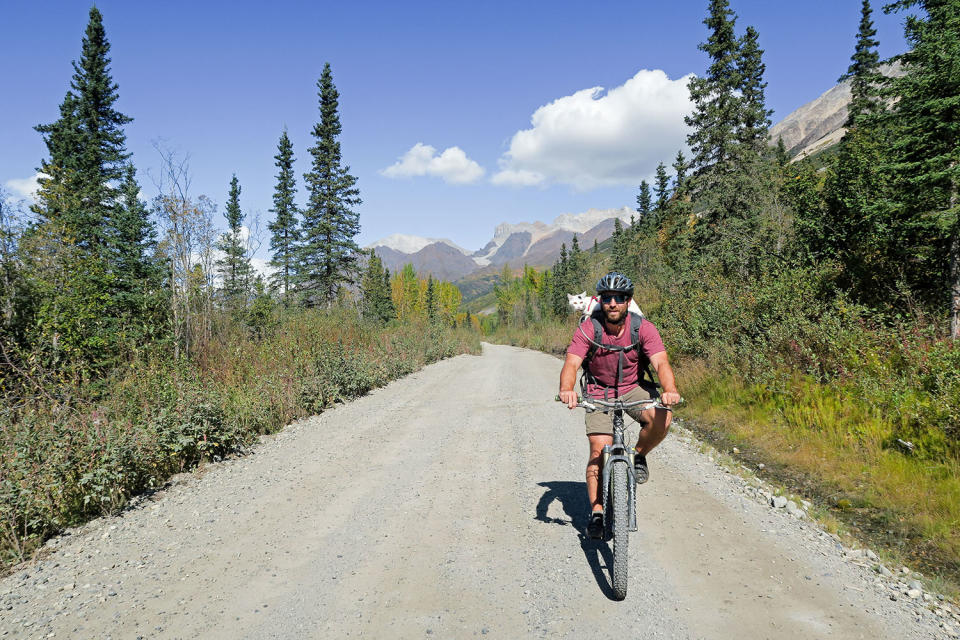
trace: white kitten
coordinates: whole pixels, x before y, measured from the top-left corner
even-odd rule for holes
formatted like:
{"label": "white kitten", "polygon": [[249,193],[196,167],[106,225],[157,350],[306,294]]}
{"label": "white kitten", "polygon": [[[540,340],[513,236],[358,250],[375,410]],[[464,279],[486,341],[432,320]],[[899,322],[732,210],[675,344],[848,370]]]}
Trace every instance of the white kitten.
{"label": "white kitten", "polygon": [[[595,296],[588,298],[585,291],[575,295],[567,294],[569,304],[572,310],[580,312],[583,320],[590,316],[599,303],[599,298]],[[639,315],[643,315],[635,300],[631,300],[628,306],[628,311]]]}

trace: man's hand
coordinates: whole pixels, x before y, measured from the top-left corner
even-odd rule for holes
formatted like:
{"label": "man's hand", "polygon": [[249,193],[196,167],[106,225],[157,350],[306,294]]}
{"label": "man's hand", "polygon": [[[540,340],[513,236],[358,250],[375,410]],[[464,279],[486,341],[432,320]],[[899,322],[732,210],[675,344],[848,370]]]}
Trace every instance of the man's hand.
{"label": "man's hand", "polygon": [[559,395],[561,401],[567,404],[569,409],[573,409],[577,407],[578,401],[577,394],[574,390],[569,390],[565,391],[561,390],[558,395]]}
{"label": "man's hand", "polygon": [[681,398],[680,394],[675,391],[665,391],[660,397],[660,402],[664,405],[671,406],[680,402]]}

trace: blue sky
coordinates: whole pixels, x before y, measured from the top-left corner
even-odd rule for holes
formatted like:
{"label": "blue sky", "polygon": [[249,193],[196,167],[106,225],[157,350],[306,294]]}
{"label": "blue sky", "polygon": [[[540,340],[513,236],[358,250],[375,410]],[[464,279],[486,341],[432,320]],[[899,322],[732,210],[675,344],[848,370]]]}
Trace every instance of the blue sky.
{"label": "blue sky", "polygon": [[[696,44],[706,39],[706,0],[675,2],[447,2],[205,2],[169,0],[163,4],[106,0],[98,2],[111,46],[112,74],[119,87],[118,108],[135,119],[125,130],[145,195],[156,193],[149,177],[160,169],[154,141],[190,157],[193,195],[205,194],[223,205],[232,173],[239,175],[243,211],[258,214],[265,233],[276,172],[273,158],[280,133],[285,126],[294,144],[300,203],[305,200],[301,176],[309,167],[310,128],[318,118],[316,80],[328,60],[341,95],[342,151],[362,193],[360,245],[396,232],[448,238],[469,249],[481,248],[499,222],[550,221],[559,214],[634,205],[639,180],[651,176],[659,159],[669,164],[683,143],[682,113],[686,106],[685,75],[704,72],[707,60]],[[46,149],[32,126],[55,120],[77,58],[90,3],[59,0],[42,3],[14,0],[5,3],[0,55],[3,97],[0,101],[0,183],[13,193],[38,167]],[[767,100],[775,122],[832,86],[848,66],[859,18],[860,0],[786,2],[732,0],[739,35],[750,24],[758,30],[767,68]],[[902,15],[884,15],[876,2],[874,18],[883,57],[903,52]]]}

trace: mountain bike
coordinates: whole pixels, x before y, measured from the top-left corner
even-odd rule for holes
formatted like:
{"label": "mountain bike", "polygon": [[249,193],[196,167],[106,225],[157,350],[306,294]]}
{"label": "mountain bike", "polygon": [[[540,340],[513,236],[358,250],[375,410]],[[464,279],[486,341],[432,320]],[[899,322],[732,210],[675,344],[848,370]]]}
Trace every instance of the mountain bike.
{"label": "mountain bike", "polygon": [[665,409],[671,411],[671,407],[662,404],[656,399],[627,402],[620,399],[604,400],[591,398],[579,400],[577,406],[589,412],[597,411],[612,414],[613,430],[613,444],[604,446],[601,464],[600,488],[604,513],[604,541],[612,541],[613,562],[610,568],[612,589],[617,600],[623,600],[627,594],[629,532],[637,530],[636,507],[636,487],[634,465],[634,447],[625,445],[624,438],[625,428],[623,414],[625,409],[641,406]]}

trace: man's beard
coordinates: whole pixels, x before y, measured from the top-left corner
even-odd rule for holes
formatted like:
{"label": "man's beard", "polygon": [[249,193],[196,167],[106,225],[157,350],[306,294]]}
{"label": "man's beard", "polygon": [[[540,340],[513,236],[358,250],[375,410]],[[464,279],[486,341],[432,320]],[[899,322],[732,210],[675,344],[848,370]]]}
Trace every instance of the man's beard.
{"label": "man's beard", "polygon": [[[622,312],[618,309],[611,311],[605,307],[603,310],[605,318],[608,324],[614,325],[618,325],[622,324],[626,317],[626,312]],[[612,316],[617,316],[615,320]]]}

